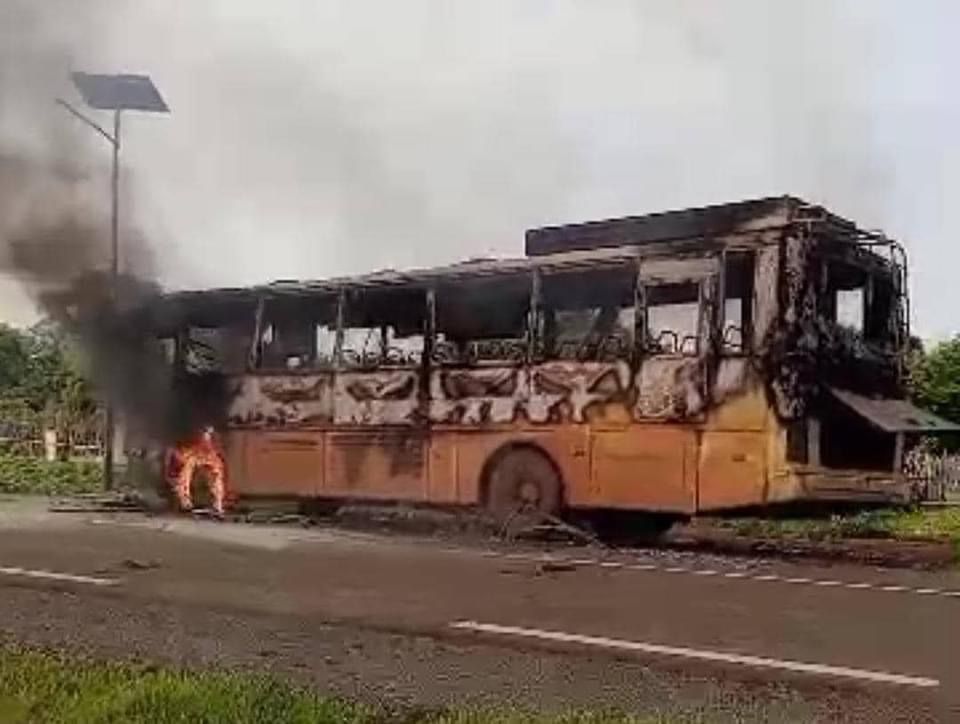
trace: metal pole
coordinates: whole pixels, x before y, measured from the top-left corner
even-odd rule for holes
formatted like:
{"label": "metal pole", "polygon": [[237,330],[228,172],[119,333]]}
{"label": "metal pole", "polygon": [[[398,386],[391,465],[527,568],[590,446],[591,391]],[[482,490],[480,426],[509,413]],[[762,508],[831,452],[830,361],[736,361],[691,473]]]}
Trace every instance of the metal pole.
{"label": "metal pole", "polygon": [[[110,302],[112,307],[116,307],[118,300],[119,261],[119,163],[120,141],[120,118],[121,112],[118,108],[114,113],[113,138],[113,153],[111,183],[111,231]],[[114,489],[114,449],[115,417],[112,400],[108,396],[106,401],[104,439],[104,466],[103,473],[105,489],[109,491]]]}

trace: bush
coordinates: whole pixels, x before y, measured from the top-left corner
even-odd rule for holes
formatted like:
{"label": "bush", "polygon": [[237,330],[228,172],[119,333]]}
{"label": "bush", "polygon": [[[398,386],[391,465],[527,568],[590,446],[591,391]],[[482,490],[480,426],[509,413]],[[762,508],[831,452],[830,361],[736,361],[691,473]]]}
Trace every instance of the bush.
{"label": "bush", "polygon": [[102,467],[98,461],[60,461],[50,462],[40,458],[6,453],[1,453],[0,458],[0,493],[15,494],[31,494],[62,495],[95,492],[103,490]]}

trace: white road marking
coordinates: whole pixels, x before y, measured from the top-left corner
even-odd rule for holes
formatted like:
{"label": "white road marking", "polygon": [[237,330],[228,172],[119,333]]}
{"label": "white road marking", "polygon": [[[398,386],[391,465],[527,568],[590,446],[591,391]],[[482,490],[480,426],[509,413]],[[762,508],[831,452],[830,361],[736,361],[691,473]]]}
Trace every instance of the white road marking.
{"label": "white road marking", "polygon": [[[808,577],[786,577],[774,574],[765,574],[736,571],[725,572],[713,569],[704,569],[682,566],[667,566],[649,563],[635,563],[605,560],[594,558],[573,558],[562,555],[495,551],[481,551],[484,557],[529,561],[541,563],[545,561],[578,566],[593,566],[611,569],[622,569],[649,572],[661,572],[675,574],[686,574],[701,577],[711,577],[715,576],[746,581],[773,582],[829,588],[841,588],[849,590],[894,592],[910,594],[956,598],[960,598],[960,590],[947,590],[935,588],[925,588],[856,581],[849,582],[833,579],[815,579]],[[464,554],[477,552],[467,548],[451,548],[444,550]]]}
{"label": "white road marking", "polygon": [[26,569],[18,567],[0,567],[0,575],[5,575],[30,578],[61,581],[86,584],[100,586],[110,586],[118,584],[118,580],[42,570],[30,569]]}
{"label": "white road marking", "polygon": [[511,636],[613,649],[639,652],[753,667],[822,675],[881,683],[928,688],[938,687],[940,683],[938,679],[879,671],[778,659],[632,641],[611,638],[469,621],[457,621],[449,624],[451,628],[498,635]]}

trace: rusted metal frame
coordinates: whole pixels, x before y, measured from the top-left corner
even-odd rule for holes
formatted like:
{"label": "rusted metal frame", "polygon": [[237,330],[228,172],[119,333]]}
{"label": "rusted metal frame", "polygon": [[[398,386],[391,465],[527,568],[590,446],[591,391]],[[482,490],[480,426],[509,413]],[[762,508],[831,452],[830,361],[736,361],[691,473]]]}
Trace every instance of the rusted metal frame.
{"label": "rusted metal frame", "polygon": [[[635,256],[668,258],[680,255],[695,255],[715,248],[702,240],[678,239],[657,244],[655,248],[617,247],[561,253],[571,258],[549,259],[544,257],[491,260],[485,267],[461,269],[456,265],[399,272],[389,279],[366,279],[363,275],[312,281],[283,282],[240,288],[224,288],[176,292],[163,297],[170,299],[206,298],[210,295],[264,295],[298,293],[336,293],[345,286],[360,289],[399,287],[428,284],[441,279],[452,280],[495,277],[505,273],[521,273],[539,269],[543,271],[572,271],[578,268],[589,269],[599,266],[627,263]],[[788,224],[777,224],[738,232],[734,231],[726,236],[744,239],[761,236],[767,232],[784,229]],[[757,245],[728,239],[719,242],[722,246],[751,248]]]}
{"label": "rusted metal frame", "polygon": [[341,372],[344,368],[343,362],[344,328],[346,305],[346,288],[342,285],[337,291],[336,327],[335,332],[335,338],[333,354],[333,369],[335,373]]}
{"label": "rusted metal frame", "polygon": [[894,264],[889,260],[873,252],[866,250],[859,246],[851,244],[838,243],[819,233],[820,230],[811,229],[809,233],[817,235],[826,242],[819,246],[818,253],[825,259],[848,264],[861,270],[868,274],[873,273],[885,275],[891,275],[894,271]]}
{"label": "rusted metal frame", "polygon": [[871,330],[869,325],[873,320],[873,316],[876,291],[876,276],[872,273],[867,273],[866,280],[863,290],[861,308],[861,327],[864,339],[869,341]]}
{"label": "rusted metal frame", "polygon": [[543,342],[542,335],[542,271],[538,268],[534,268],[531,277],[530,299],[527,322],[527,345],[526,364],[531,365],[539,361],[538,348],[542,347]]}
{"label": "rusted metal frame", "polygon": [[634,337],[631,363],[635,374],[639,370],[647,351],[648,323],[647,313],[646,292],[643,276],[642,264],[643,265],[642,257],[638,254],[635,259],[634,298]]}
{"label": "rusted metal frame", "polygon": [[[720,254],[716,285],[716,296],[713,329],[711,344],[715,356],[719,359],[724,353],[726,314],[726,302],[728,249],[722,248]],[[741,328],[742,324],[743,311],[741,307]],[[744,335],[741,329],[741,337]]]}
{"label": "rusted metal frame", "polygon": [[266,298],[262,295],[257,298],[257,304],[255,309],[253,334],[247,362],[247,367],[248,371],[253,371],[260,367],[262,354],[261,341],[263,330],[264,315]]}
{"label": "rusted metal frame", "polygon": [[722,279],[725,273],[725,254],[721,253],[719,270],[699,281],[697,343],[696,356],[701,367],[702,374],[700,381],[702,386],[700,392],[704,400],[709,401],[716,377],[716,368],[719,361],[720,345],[718,341],[718,327],[722,326],[723,311],[718,311],[718,305],[723,306]]}
{"label": "rusted metal frame", "polygon": [[899,242],[893,241],[890,246],[892,263],[894,268],[894,282],[895,298],[893,302],[891,311],[895,332],[895,341],[899,366],[899,375],[901,384],[905,379],[908,373],[908,358],[910,350],[910,303],[908,283],[908,263],[905,249]]}
{"label": "rusted metal frame", "polygon": [[389,347],[389,338],[387,325],[381,323],[380,328],[380,351],[379,355],[382,365],[387,359],[387,351]]}
{"label": "rusted metal frame", "polygon": [[431,396],[430,383],[433,365],[433,354],[435,345],[436,329],[436,287],[431,285],[425,291],[425,312],[423,332],[423,349],[419,374],[418,397],[419,418],[428,425],[430,421],[430,401]]}

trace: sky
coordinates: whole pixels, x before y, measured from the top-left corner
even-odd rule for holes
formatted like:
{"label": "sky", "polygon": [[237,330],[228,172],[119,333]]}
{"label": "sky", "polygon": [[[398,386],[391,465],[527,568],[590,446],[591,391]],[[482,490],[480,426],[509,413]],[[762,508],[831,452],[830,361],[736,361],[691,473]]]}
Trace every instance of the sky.
{"label": "sky", "polygon": [[[260,0],[0,0],[0,46],[7,45],[6,83],[0,82],[0,142],[65,149],[90,172],[82,202],[108,208],[108,145],[51,101],[58,95],[77,101],[66,71],[150,73],[173,111],[169,116],[128,115],[123,126],[124,236],[147,240],[161,283],[170,288],[235,285],[445,263],[469,257],[522,255],[525,228],[790,193],[902,240],[909,254],[915,331],[930,340],[960,332],[958,216],[948,204],[960,194],[960,98],[951,83],[960,75],[960,4],[953,2],[708,0],[474,1]],[[13,279],[0,280],[0,319],[26,324],[36,313]]]}

